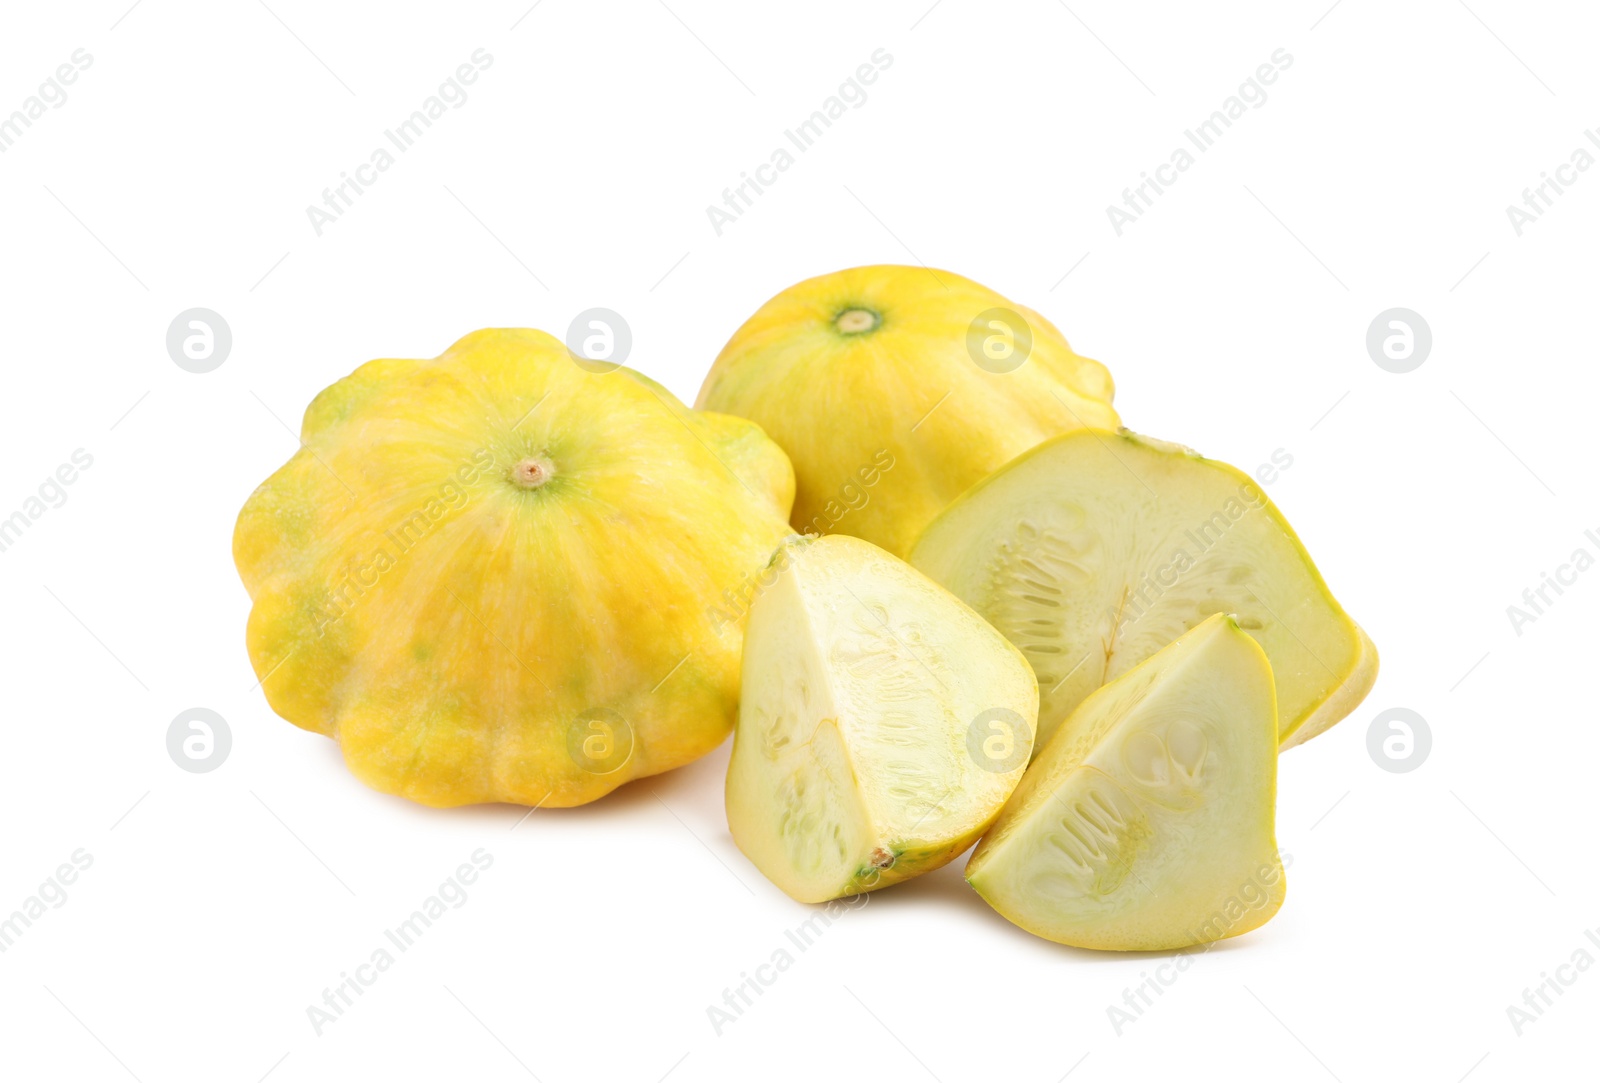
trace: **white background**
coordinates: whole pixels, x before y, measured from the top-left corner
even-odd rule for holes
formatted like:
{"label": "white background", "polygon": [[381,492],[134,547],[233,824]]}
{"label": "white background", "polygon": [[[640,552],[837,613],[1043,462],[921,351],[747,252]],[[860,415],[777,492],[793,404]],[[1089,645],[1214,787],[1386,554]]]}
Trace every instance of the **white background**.
{"label": "white background", "polygon": [[[1600,126],[1593,10],[1502,0],[1126,6],[1100,0],[777,5],[673,1],[414,4],[115,2],[9,5],[0,17],[0,115],[16,107],[80,46],[94,63],[0,158],[0,314],[4,330],[0,518],[18,509],[78,447],[94,463],[0,560],[6,742],[0,761],[0,914],[11,912],[80,847],[94,863],[0,959],[0,1073],[10,1078],[205,1080],[389,1078],[1060,1080],[1183,1079],[1496,1080],[1591,1077],[1600,973],[1587,971],[1519,1037],[1506,1009],[1573,956],[1600,919],[1594,840],[1596,570],[1517,634],[1505,611],[1600,528],[1593,473],[1595,236],[1600,170],[1585,174],[1519,238],[1505,212]],[[1251,469],[1283,448],[1294,464],[1269,488],[1384,659],[1378,687],[1351,719],[1282,759],[1278,832],[1292,858],[1287,904],[1268,926],[1206,954],[1118,1034],[1106,1011],[1166,957],[1099,955],[1055,946],[1010,927],[961,882],[960,864],[888,891],[836,923],[719,1036],[706,1013],[811,913],[770,886],[730,843],[720,799],[726,751],[577,811],[427,810],[362,788],[328,742],[275,718],[256,689],[242,641],[248,602],[229,559],[233,519],[249,491],[293,452],[300,411],[316,392],[372,356],[432,356],[479,326],[535,326],[560,334],[580,309],[609,306],[632,324],[632,364],[689,400],[726,337],[769,295],[801,278],[865,262],[922,262],[962,273],[1052,317],[1079,350],[1110,365],[1127,424]],[[319,238],[305,211],[480,46],[495,58],[469,95]],[[319,1038],[305,1012],[478,847],[495,860],[469,894]],[[854,108],[719,238],[704,212],[880,47],[894,62]],[[1105,210],[1281,47],[1294,61],[1250,112],[1119,238]],[[1411,374],[1385,373],[1366,354],[1367,324],[1394,305],[1416,309],[1433,328],[1433,353]],[[1388,707],[1416,709],[1432,725],[1432,755],[1409,775],[1382,771],[1367,754],[1367,725]],[[165,750],[168,722],[196,705],[226,716],[234,748],[213,774],[181,772]],[[235,344],[214,373],[182,372],[165,352],[167,324],[195,305],[224,315]]]}

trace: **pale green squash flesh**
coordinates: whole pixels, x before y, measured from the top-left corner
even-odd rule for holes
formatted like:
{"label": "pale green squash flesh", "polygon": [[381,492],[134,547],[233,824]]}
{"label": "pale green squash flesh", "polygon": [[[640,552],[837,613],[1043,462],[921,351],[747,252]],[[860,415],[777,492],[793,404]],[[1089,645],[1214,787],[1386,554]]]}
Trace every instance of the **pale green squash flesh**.
{"label": "pale green squash flesh", "polygon": [[1241,934],[1267,922],[1284,898],[1284,877],[1273,835],[1277,745],[1273,677],[1266,655],[1231,616],[1216,615],[1083,701],[1046,745],[967,865],[966,879],[1003,917],[1043,938],[1081,947],[1116,950],[1170,950]]}
{"label": "pale green squash flesh", "polygon": [[[938,867],[962,853],[992,820],[1022,775],[1031,745],[1037,706],[1036,684],[1021,654],[960,601],[897,558],[863,540],[837,535],[814,539],[796,537],[778,550],[752,604],[742,663],[742,699],[726,786],[728,821],[735,843],[770,880],[800,902],[818,902],[881,887]],[[1000,771],[971,754],[969,734],[975,718],[998,709],[1019,720],[1021,749]]]}
{"label": "pale green squash flesh", "polygon": [[911,552],[911,563],[970,604],[1022,650],[1037,674],[1041,695],[1039,745],[1093,690],[1118,677],[1216,612],[1232,613],[1265,650],[1277,679],[1280,744],[1286,748],[1314,736],[1351,712],[1371,688],[1378,669],[1376,648],[1334,599],[1297,536],[1257,483],[1237,470],[1176,445],[1121,432],[1082,430],[1047,441],[975,486],[931,522]]}

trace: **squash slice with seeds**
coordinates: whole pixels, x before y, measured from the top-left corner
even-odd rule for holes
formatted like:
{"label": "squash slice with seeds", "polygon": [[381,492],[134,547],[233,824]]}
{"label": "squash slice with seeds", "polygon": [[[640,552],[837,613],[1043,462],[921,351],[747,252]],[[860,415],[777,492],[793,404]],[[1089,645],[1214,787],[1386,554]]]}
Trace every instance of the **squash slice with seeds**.
{"label": "squash slice with seeds", "polygon": [[1021,649],[1037,674],[1041,697],[1039,737],[1041,744],[1093,690],[1118,677],[1215,613],[1232,613],[1265,650],[1276,676],[1280,743],[1284,748],[1306,741],[1349,714],[1370,690],[1377,676],[1377,649],[1335,600],[1290,525],[1252,479],[1230,466],[1203,458],[1187,448],[1123,432],[1081,430],[1046,442],[978,484],[931,523],[912,550],[911,563],[970,604]]}
{"label": "squash slice with seeds", "polygon": [[1036,686],[1020,653],[960,601],[894,556],[858,538],[833,536],[817,539],[793,538],[778,550],[752,608],[743,661],[743,695],[726,785],[727,818],[735,843],[772,882],[799,902],[820,902],[883,887],[941,866],[963,852],[992,820],[1020,778],[1030,755],[1037,703]]}
{"label": "squash slice with seeds", "polygon": [[1266,923],[1285,898],[1284,875],[1274,836],[1277,731],[1272,671],[1262,650],[1232,617],[1219,613],[1084,700],[1045,747],[966,867],[967,881],[1006,919],[1044,938],[1080,947],[1110,950],[1171,950],[1239,935]]}

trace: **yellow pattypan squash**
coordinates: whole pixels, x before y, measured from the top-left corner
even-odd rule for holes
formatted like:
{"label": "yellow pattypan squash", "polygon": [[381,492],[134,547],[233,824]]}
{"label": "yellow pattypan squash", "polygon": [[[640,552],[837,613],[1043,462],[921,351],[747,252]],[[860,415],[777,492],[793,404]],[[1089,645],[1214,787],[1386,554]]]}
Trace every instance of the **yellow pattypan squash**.
{"label": "yellow pattypan squash", "polygon": [[553,806],[585,804],[629,780],[686,764],[722,742],[737,715],[741,634],[750,593],[787,528],[795,481],[782,451],[747,420],[689,410],[658,384],[631,370],[587,371],[555,337],[532,330],[485,330],[468,335],[435,360],[374,360],[319,394],[305,413],[301,450],[251,495],[236,522],[234,558],[252,601],[248,650],[271,708],[294,724],[337,739],[350,770],[369,786],[434,806],[500,801]]}
{"label": "yellow pattypan squash", "polygon": [[1060,331],[1041,316],[958,274],[916,266],[868,266],[805,280],[772,298],[736,332],[718,357],[699,394],[697,406],[755,420],[789,455],[798,480],[792,523],[800,533],[857,535],[903,558],[926,523],[971,485],[1047,438],[1081,427],[1117,429],[1112,380],[1104,365],[1075,354]]}

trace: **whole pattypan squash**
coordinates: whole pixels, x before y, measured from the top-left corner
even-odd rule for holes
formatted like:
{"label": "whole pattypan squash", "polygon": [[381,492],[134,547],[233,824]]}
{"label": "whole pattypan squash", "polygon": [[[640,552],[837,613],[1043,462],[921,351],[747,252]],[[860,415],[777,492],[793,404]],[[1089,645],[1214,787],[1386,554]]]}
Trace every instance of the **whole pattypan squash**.
{"label": "whole pattypan squash", "polygon": [[301,450],[252,494],[237,519],[234,559],[253,602],[248,628],[248,652],[272,709],[294,724],[337,739],[350,770],[371,787],[435,806],[501,801],[554,806],[585,804],[629,780],[686,764],[722,742],[737,715],[742,626],[749,596],[786,528],[795,482],[784,453],[748,420],[689,410],[660,385],[625,367],[602,373],[580,366],[557,338],[532,330],[485,330],[466,336],[436,360],[374,360],[319,394],[305,413]]}
{"label": "whole pattypan squash", "polygon": [[737,331],[718,357],[699,394],[697,406],[755,420],[789,455],[798,480],[792,523],[800,533],[857,535],[903,558],[926,523],[970,486],[1047,438],[1082,427],[1116,430],[1112,379],[1103,364],[1075,354],[1060,331],[1042,316],[958,275],[919,266],[868,266],[802,281],[769,300]]}

